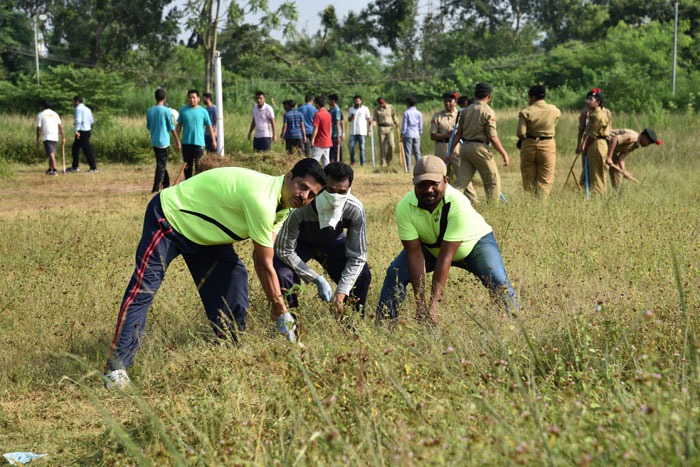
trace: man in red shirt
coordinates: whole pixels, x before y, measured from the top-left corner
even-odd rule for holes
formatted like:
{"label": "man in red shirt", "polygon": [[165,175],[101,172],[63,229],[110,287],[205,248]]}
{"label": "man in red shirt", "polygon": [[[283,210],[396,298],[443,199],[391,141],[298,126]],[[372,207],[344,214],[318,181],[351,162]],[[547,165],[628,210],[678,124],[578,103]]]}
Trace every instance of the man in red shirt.
{"label": "man in red shirt", "polygon": [[332,146],[331,131],[331,115],[325,108],[325,99],[322,95],[315,98],[315,105],[317,112],[312,123],[314,127],[311,139],[312,147],[311,157],[319,162],[323,168],[329,163],[329,153]]}

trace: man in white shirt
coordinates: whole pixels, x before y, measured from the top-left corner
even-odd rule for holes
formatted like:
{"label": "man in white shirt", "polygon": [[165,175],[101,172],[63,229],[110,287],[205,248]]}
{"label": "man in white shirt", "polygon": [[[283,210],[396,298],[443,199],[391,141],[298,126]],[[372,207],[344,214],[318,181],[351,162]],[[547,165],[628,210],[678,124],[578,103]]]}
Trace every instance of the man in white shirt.
{"label": "man in white shirt", "polygon": [[40,135],[42,138],[45,152],[49,159],[49,168],[46,172],[47,175],[57,175],[55,156],[59,133],[60,133],[62,144],[65,144],[65,137],[61,120],[58,114],[51,109],[50,102],[45,99],[40,101],[40,105],[42,110],[37,117],[36,146],[39,147],[40,139]]}
{"label": "man in white shirt", "polygon": [[80,149],[82,149],[90,167],[87,173],[95,173],[98,171],[96,165],[93,150],[90,143],[91,129],[94,122],[93,114],[89,108],[83,104],[83,97],[77,94],[73,99],[73,104],[75,108],[74,127],[75,140],[72,146],[72,158],[73,156],[72,166],[65,171],[68,172],[79,172],[79,157]]}
{"label": "man in white shirt", "polygon": [[254,151],[270,151],[272,141],[277,142],[277,136],[274,111],[271,106],[265,103],[265,97],[263,91],[256,91],[256,105],[254,105],[252,112],[252,119],[248,135],[250,141],[252,132],[255,128],[255,135],[253,139],[253,147]]}
{"label": "man in white shirt", "polygon": [[365,164],[365,143],[368,132],[371,127],[372,123],[370,111],[366,106],[362,105],[362,97],[358,95],[354,95],[354,106],[348,110],[348,121],[350,124],[350,134],[349,145],[351,165],[355,164],[355,144],[359,142],[360,148],[360,162],[363,167]]}

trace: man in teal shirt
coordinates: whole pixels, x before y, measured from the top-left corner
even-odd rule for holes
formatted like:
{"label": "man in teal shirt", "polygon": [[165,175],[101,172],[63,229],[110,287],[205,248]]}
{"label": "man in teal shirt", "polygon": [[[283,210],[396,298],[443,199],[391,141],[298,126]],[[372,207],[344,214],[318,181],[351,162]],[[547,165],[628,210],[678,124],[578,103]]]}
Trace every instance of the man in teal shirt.
{"label": "man in teal shirt", "polygon": [[191,178],[193,172],[193,168],[195,168],[194,174],[198,173],[198,167],[205,145],[204,130],[205,126],[213,137],[212,146],[216,150],[216,132],[213,128],[208,112],[204,108],[199,106],[200,97],[196,89],[188,90],[188,105],[182,107],[180,110],[176,132],[179,135],[182,128],[182,137],[181,137],[183,161],[187,164],[184,171],[185,179]]}
{"label": "man in teal shirt", "polygon": [[249,238],[253,241],[253,255],[255,270],[271,306],[271,314],[277,321],[277,331],[294,342],[294,320],[287,310],[273,264],[275,238],[291,208],[300,208],[309,204],[325,186],[325,175],[318,162],[312,159],[302,159],[286,175],[274,177],[243,168],[231,167],[212,169],[163,191],[151,200],[146,211],[142,236],[136,253],[136,268],[122,300],[109,358],[105,368],[108,388],[126,386],[130,382],[125,369],[130,365],[143,337],[148,309],[171,261],[182,254],[196,285],[207,315],[217,336],[237,340],[233,321],[240,331],[245,331],[248,301],[248,272],[231,244]]}
{"label": "man in teal shirt", "polygon": [[165,188],[169,187],[169,176],[167,170],[168,151],[170,144],[170,133],[171,131],[175,139],[175,148],[179,149],[180,143],[173,121],[171,110],[164,105],[167,99],[165,89],[159,88],[155,93],[156,104],[147,110],[147,127],[151,135],[151,144],[154,150],[157,163],[152,193],[158,192],[161,187]]}

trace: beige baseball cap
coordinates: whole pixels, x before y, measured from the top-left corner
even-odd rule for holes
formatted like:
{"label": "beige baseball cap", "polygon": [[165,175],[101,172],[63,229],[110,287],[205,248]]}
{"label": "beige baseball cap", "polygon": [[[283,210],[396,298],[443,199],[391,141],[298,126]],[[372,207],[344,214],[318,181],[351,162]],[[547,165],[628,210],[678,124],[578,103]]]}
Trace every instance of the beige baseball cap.
{"label": "beige baseball cap", "polygon": [[416,185],[423,181],[428,180],[435,182],[441,182],[446,175],[446,166],[441,158],[431,155],[427,155],[422,157],[415,163],[413,171],[413,184]]}

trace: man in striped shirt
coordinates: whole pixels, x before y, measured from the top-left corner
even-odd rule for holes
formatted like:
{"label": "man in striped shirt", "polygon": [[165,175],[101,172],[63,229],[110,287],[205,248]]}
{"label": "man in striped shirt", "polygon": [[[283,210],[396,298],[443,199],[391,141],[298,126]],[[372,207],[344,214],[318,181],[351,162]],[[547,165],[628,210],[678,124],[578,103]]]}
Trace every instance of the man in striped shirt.
{"label": "man in striped shirt", "polygon": [[[302,278],[305,282],[313,282],[317,287],[319,296],[327,302],[331,302],[333,310],[341,316],[347,301],[364,314],[364,308],[371,280],[371,276],[367,263],[366,220],[363,204],[349,192],[355,174],[349,165],[341,162],[332,162],[324,168],[326,176],[326,190],[320,193],[315,201],[305,207],[293,210],[283,225],[275,242],[275,256],[273,265],[277,273],[282,292],[291,291],[295,284],[299,284]],[[335,294],[324,277],[309,267],[307,261],[317,259],[337,286]],[[288,293],[286,297],[290,309],[299,306],[296,293]]]}

